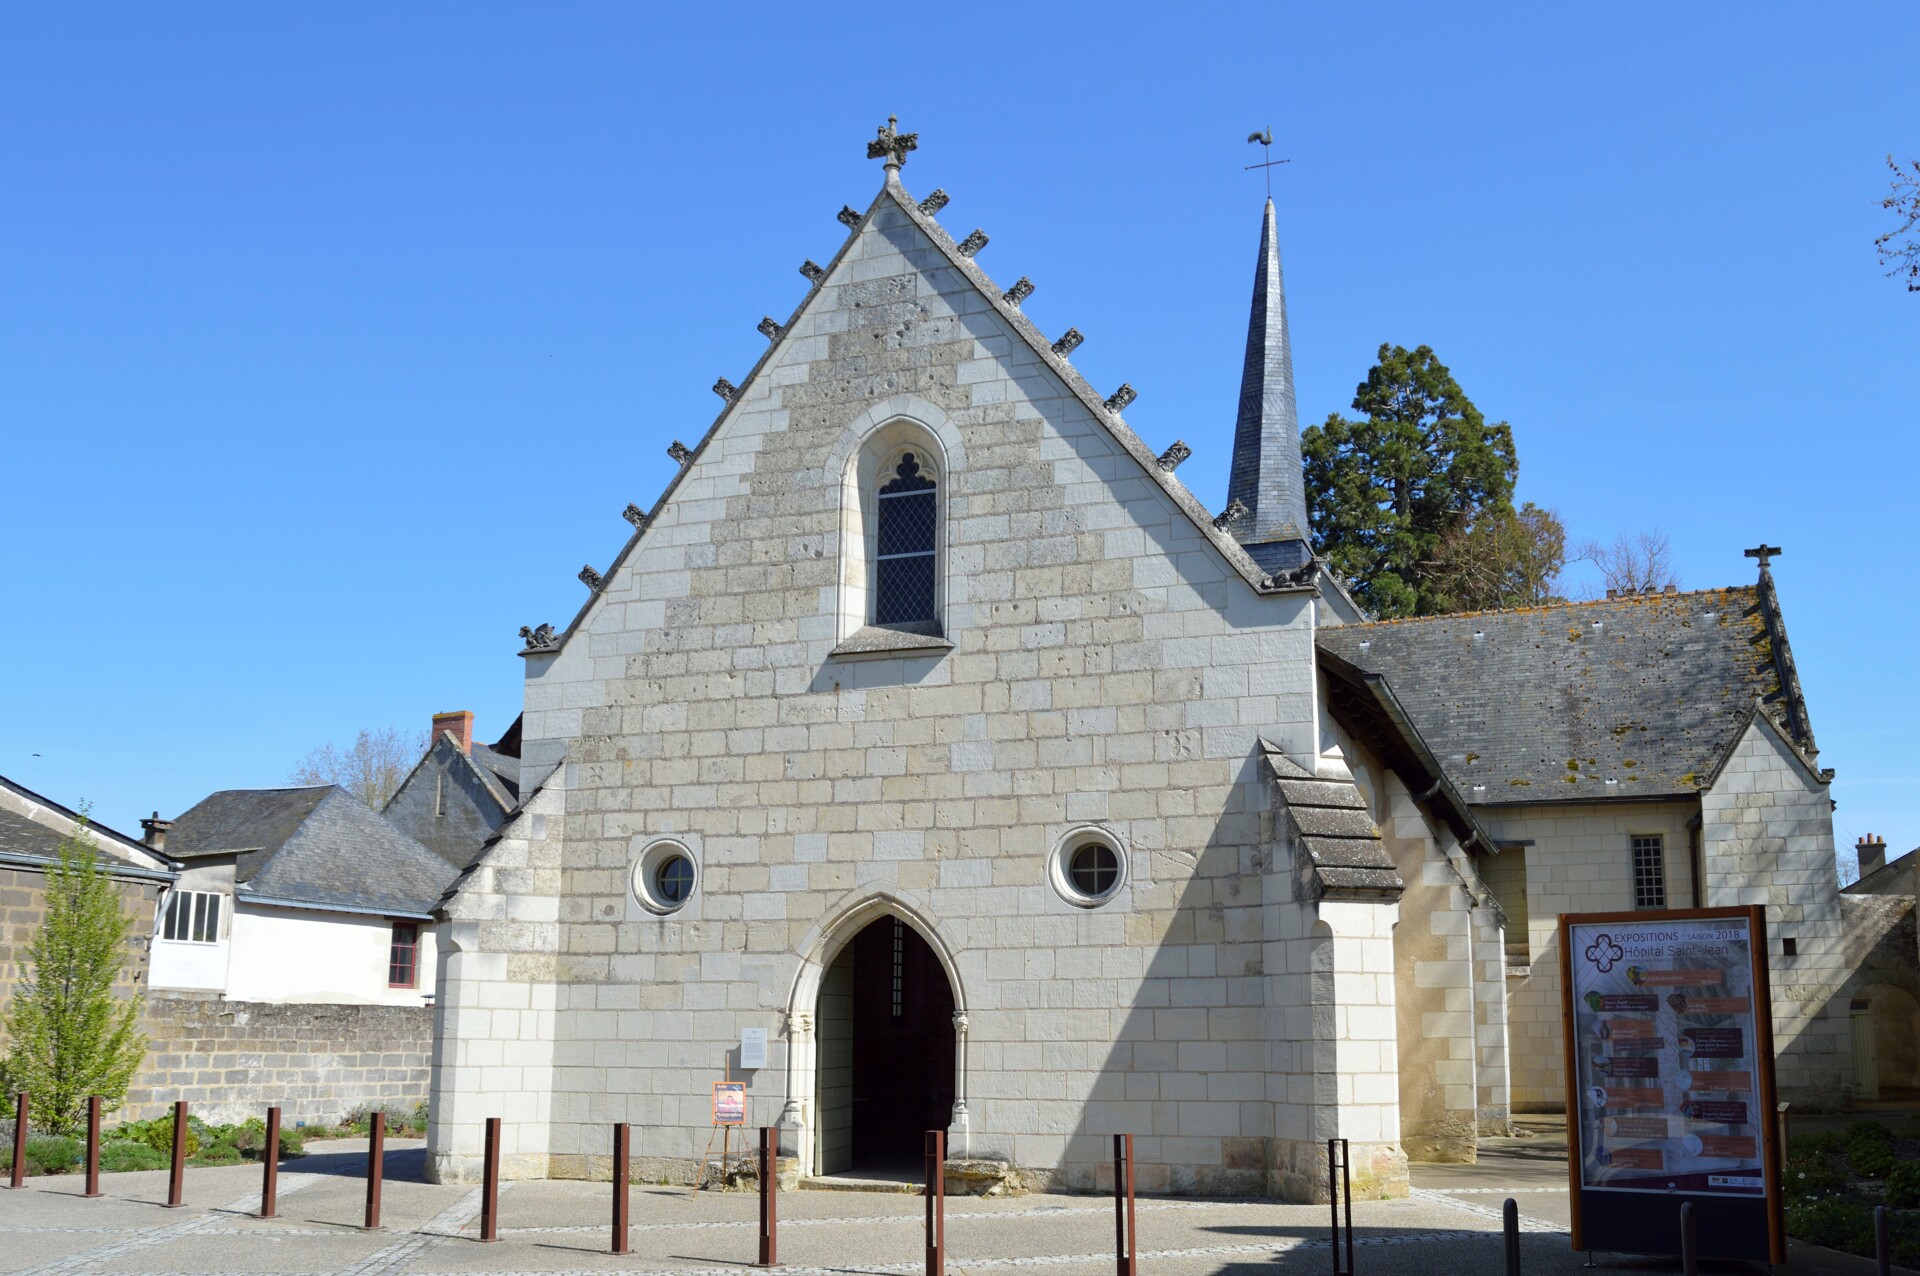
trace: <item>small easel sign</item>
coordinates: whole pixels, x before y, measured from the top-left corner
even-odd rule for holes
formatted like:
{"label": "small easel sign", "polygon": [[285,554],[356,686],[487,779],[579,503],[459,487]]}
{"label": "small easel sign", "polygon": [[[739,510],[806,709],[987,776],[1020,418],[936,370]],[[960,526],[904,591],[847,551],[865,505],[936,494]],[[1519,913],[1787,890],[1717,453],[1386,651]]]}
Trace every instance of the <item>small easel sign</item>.
{"label": "small easel sign", "polygon": [[[731,1079],[729,1067],[728,1080],[712,1083],[711,1111],[713,1128],[719,1133],[722,1143],[719,1170],[719,1183],[722,1190],[726,1188],[730,1156],[730,1136],[732,1128],[746,1125],[746,1082]],[[696,1190],[704,1190],[707,1185],[706,1167],[712,1163],[712,1137],[711,1134],[702,1165],[699,1185]]]}

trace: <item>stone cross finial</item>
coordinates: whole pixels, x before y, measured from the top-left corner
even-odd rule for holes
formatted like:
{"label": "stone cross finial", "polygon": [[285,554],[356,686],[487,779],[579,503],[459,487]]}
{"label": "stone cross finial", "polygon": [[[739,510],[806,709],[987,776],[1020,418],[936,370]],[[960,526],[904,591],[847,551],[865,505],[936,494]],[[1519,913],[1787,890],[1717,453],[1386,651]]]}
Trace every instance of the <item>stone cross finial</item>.
{"label": "stone cross finial", "polygon": [[890,115],[886,125],[878,129],[876,139],[868,143],[867,159],[885,158],[885,168],[891,176],[904,164],[907,154],[917,148],[917,133],[898,133],[897,128],[897,116]]}
{"label": "stone cross finial", "polygon": [[1771,557],[1779,555],[1784,552],[1781,547],[1768,545],[1763,541],[1759,546],[1744,550],[1744,556],[1758,560],[1759,567],[1763,570],[1768,569]]}

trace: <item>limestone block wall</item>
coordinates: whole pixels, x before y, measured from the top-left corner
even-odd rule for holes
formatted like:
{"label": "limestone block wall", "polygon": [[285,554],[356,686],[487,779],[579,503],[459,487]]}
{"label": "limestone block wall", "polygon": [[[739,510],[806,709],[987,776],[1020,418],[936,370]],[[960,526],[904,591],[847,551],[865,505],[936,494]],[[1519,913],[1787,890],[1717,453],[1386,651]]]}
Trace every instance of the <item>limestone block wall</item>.
{"label": "limestone block wall", "polygon": [[[1828,785],[1798,757],[1768,720],[1757,715],[1701,800],[1706,892],[1710,904],[1765,904],[1769,929],[1777,1082],[1782,1097],[1802,1108],[1845,1105],[1853,1087],[1852,1030],[1842,989],[1852,971],[1842,927]],[[1790,938],[1798,951],[1789,957],[1784,948]]]}
{"label": "limestone block wall", "polygon": [[1531,842],[1524,850],[1530,965],[1507,978],[1507,1008],[1512,1111],[1562,1111],[1565,1103],[1557,919],[1561,913],[1631,910],[1633,904],[1631,837],[1658,833],[1663,839],[1669,907],[1692,907],[1693,885],[1687,824],[1698,808],[1692,799],[1608,804],[1482,808],[1481,820],[1498,841]]}
{"label": "limestone block wall", "polygon": [[1478,1130],[1477,1043],[1472,909],[1475,902],[1461,871],[1448,856],[1460,854],[1449,838],[1444,846],[1398,776],[1371,762],[1356,766],[1356,776],[1373,809],[1382,839],[1406,885],[1392,939],[1397,1039],[1396,1072],[1400,1144],[1413,1161],[1474,1161]]}
{"label": "limestone block wall", "polygon": [[[942,956],[968,1025],[957,1141],[1069,1184],[1092,1185],[1113,1131],[1135,1132],[1143,1189],[1264,1190],[1276,1121],[1266,1009],[1267,969],[1268,908],[1293,908],[1290,869],[1271,840],[1257,739],[1264,734],[1309,763],[1316,751],[1310,598],[1255,593],[1219,546],[1067,383],[903,209],[884,198],[604,586],[561,652],[529,659],[523,752],[532,766],[566,757],[571,780],[554,827],[555,990],[551,1171],[593,1174],[610,1120],[640,1123],[642,1156],[690,1166],[709,1142],[708,1093],[742,1027],[765,1026],[777,1043],[768,1068],[750,1077],[751,1121],[785,1114],[805,1160],[817,1122],[812,1033],[820,972],[858,926],[882,911],[907,918]],[[846,479],[870,439],[904,422],[916,431],[939,478],[944,652],[835,656],[845,625]],[[1049,882],[1049,856],[1088,826],[1121,845],[1128,880],[1096,909],[1074,907]],[[699,886],[684,910],[658,917],[633,898],[631,870],[659,839],[675,839],[698,864]],[[462,956],[498,955],[493,938],[456,929],[445,1014],[503,977]],[[1378,1054],[1393,1033],[1390,991],[1381,1011],[1347,1010],[1366,1031],[1341,1048]],[[1391,981],[1391,939],[1368,928],[1353,975]]]}
{"label": "limestone block wall", "polygon": [[[1482,891],[1472,911],[1473,992],[1475,1012],[1477,1128],[1481,1136],[1507,1136],[1513,1134],[1506,970],[1505,960],[1507,920],[1497,905]],[[1474,861],[1477,866],[1486,862],[1482,856]]]}
{"label": "limestone block wall", "polygon": [[267,1106],[278,1104],[285,1124],[336,1122],[359,1107],[410,1110],[427,1099],[432,1012],[424,1006],[286,1004],[149,996],[141,1025],[151,1041],[146,1061],[118,1116],[128,1120],[148,1119],[166,1114],[176,1100],[185,1099],[193,1113],[215,1124],[265,1116]]}
{"label": "limestone block wall", "polygon": [[[45,875],[39,869],[16,865],[0,865],[0,1007],[9,1001],[28,970],[26,963],[32,942],[45,916]],[[116,992],[128,996],[146,987],[150,947],[155,930],[156,909],[163,882],[117,877],[112,883],[131,922],[124,946],[124,963],[116,981]]]}
{"label": "limestone block wall", "polygon": [[474,1182],[482,1172],[485,1120],[501,1118],[502,1174],[513,1179],[547,1174],[554,1079],[553,1056],[558,1027],[560,834],[567,769],[563,768],[526,802],[460,884],[439,929],[440,957],[434,1013],[431,1119],[428,1134],[427,1175],[432,1182]]}

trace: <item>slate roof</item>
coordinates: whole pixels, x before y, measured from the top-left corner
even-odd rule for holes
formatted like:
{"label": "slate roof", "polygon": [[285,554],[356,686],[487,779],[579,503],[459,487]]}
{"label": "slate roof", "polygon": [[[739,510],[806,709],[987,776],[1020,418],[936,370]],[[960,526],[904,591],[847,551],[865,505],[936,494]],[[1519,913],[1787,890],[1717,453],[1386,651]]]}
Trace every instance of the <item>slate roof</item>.
{"label": "slate roof", "polygon": [[[80,826],[81,814],[1,776],[0,791],[5,796],[0,805],[0,853],[47,859],[54,858],[69,830]],[[90,819],[86,823],[87,835],[102,855],[99,861],[107,869],[123,863],[142,870],[164,872],[166,858],[140,841]],[[41,811],[63,827],[58,827],[33,818],[15,805]]]}
{"label": "slate roof", "polygon": [[1706,783],[1746,725],[1756,704],[1808,755],[1813,743],[1796,681],[1781,674],[1791,663],[1769,577],[1754,586],[1361,624],[1320,630],[1319,648],[1361,670],[1383,677],[1456,790],[1468,803],[1496,805],[1550,801],[1605,801],[1693,794]]}
{"label": "slate roof", "polygon": [[241,903],[248,895],[374,913],[426,914],[455,875],[455,870],[429,848],[398,831],[367,806],[336,785],[282,789],[221,791],[211,795],[175,820],[168,842],[169,855],[186,860],[234,853]]}
{"label": "slate roof", "polygon": [[1363,797],[1352,782],[1318,779],[1288,759],[1278,747],[1263,739],[1261,745],[1294,828],[1295,842],[1302,847],[1322,896],[1341,898],[1397,898],[1405,886],[1370,817]]}
{"label": "slate roof", "polygon": [[504,810],[511,810],[517,801],[519,780],[519,758],[502,755],[489,746],[476,742],[471,747],[469,757],[476,769],[494,791]]}

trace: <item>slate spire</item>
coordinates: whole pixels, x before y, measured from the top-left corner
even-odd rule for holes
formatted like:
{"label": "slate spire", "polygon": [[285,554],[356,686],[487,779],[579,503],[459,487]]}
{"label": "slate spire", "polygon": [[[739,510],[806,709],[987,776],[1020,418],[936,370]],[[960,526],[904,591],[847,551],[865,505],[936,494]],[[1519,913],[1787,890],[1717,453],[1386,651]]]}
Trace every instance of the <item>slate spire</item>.
{"label": "slate spire", "polygon": [[1229,483],[1229,508],[1236,499],[1248,510],[1229,529],[1266,572],[1277,574],[1298,568],[1311,558],[1297,414],[1274,203],[1266,202],[1254,284]]}

